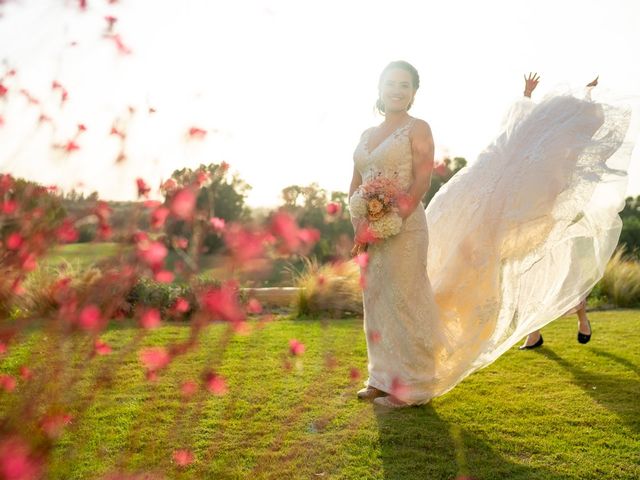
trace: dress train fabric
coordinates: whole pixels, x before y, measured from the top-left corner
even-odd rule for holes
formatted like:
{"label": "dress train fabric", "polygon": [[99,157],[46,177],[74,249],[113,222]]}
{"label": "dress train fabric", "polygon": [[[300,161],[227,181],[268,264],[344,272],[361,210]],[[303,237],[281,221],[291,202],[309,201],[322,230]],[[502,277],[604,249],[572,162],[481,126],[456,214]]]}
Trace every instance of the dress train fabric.
{"label": "dress train fabric", "polygon": [[[406,221],[399,235],[370,247],[363,299],[369,361],[369,379],[364,383],[395,394],[410,404],[421,404],[450,390],[469,374],[490,364],[528,333],[538,329],[574,307],[600,279],[618,241],[622,223],[617,213],[623,208],[627,181],[626,170],[640,126],[627,99],[610,97],[607,101],[592,101],[589,88],[584,96],[568,92],[548,94],[538,105],[525,97],[515,102],[505,117],[500,133],[472,164],[458,172],[434,197],[425,212],[417,208]],[[407,186],[411,183],[411,153],[406,124],[370,153],[366,131],[353,157],[364,181],[376,175],[394,176]]]}
{"label": "dress train fabric", "polygon": [[428,270],[441,316],[440,324],[447,338],[447,350],[438,357],[432,396],[445,393],[470,373],[491,363],[528,333],[540,328],[569,310],[590,291],[600,278],[617,244],[622,224],[617,212],[623,208],[627,179],[626,171],[638,130],[637,124],[630,128],[632,109],[619,99],[611,98],[609,103],[591,101],[589,88],[583,99],[570,93],[548,95],[537,105],[525,97],[516,102],[506,117],[502,133],[479,156],[476,162],[451,179],[433,199],[426,211],[431,237],[428,255]]}

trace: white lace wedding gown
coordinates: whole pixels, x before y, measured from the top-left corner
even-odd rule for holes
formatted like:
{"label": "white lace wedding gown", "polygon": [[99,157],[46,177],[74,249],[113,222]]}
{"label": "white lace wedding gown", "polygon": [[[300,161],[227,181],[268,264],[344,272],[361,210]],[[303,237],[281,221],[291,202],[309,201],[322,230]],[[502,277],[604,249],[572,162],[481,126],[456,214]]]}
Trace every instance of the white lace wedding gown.
{"label": "white lace wedding gown", "polygon": [[[617,213],[623,208],[626,185],[626,169],[638,128],[629,129],[631,108],[592,101],[589,89],[583,99],[571,93],[549,94],[537,105],[525,96],[516,102],[506,116],[502,131],[471,165],[459,171],[433,198],[426,211],[419,207],[404,221],[400,234],[370,246],[363,293],[364,327],[367,340],[369,385],[395,394],[408,403],[421,404],[451,389],[470,373],[491,363],[528,333],[545,325],[573,307],[599,280],[618,240],[622,223]],[[378,175],[396,177],[405,189],[412,183],[411,149],[408,134],[413,118],[369,152],[368,148],[369,129],[363,135],[354,153],[354,161],[364,183]]]}

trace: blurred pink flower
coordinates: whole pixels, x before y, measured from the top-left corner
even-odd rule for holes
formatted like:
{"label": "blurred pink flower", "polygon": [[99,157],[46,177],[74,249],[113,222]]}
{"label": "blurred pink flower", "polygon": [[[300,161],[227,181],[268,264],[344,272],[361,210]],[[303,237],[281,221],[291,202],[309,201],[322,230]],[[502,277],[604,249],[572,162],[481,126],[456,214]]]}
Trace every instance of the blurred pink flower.
{"label": "blurred pink flower", "polygon": [[210,174],[206,171],[202,170],[198,170],[196,174],[196,182],[198,186],[199,188],[210,180]]}
{"label": "blurred pink flower", "polygon": [[0,374],[0,389],[10,392],[14,391],[16,386],[16,379],[12,375],[4,374]]}
{"label": "blurred pink flower", "polygon": [[170,212],[169,209],[163,206],[160,206],[154,210],[151,214],[151,224],[152,228],[157,229],[163,227],[165,223],[166,219]]}
{"label": "blurred pink flower", "polygon": [[204,138],[207,132],[203,129],[196,127],[191,127],[189,130],[189,136],[192,138],[200,138],[198,139]]}
{"label": "blurred pink flower", "polygon": [[101,312],[98,306],[91,304],[84,307],[80,312],[78,321],[81,328],[88,331],[95,331],[99,330],[102,326],[103,321]]}
{"label": "blurred pink flower", "polygon": [[177,217],[183,220],[187,220],[191,218],[196,204],[196,197],[193,191],[188,188],[184,188],[178,191],[172,198],[170,204],[171,212]]}
{"label": "blurred pink flower", "polygon": [[326,209],[328,214],[333,216],[338,215],[341,211],[341,205],[335,202],[331,202],[327,205]]}
{"label": "blurred pink flower", "polygon": [[120,35],[118,34],[117,34],[105,36],[109,39],[113,40],[114,44],[115,44],[119,54],[128,55],[132,53],[132,51],[129,47],[125,45]]}
{"label": "blurred pink flower", "polygon": [[107,28],[111,31],[114,25],[117,21],[117,18],[113,16],[109,15],[108,15],[104,17],[107,23]]}
{"label": "blurred pink flower", "polygon": [[188,450],[184,449],[175,450],[172,455],[173,459],[177,465],[182,466],[186,466],[190,464],[194,461],[194,456],[192,452]]}
{"label": "blurred pink flower", "polygon": [[161,318],[159,310],[154,308],[148,308],[143,310],[140,316],[140,323],[143,328],[148,329],[153,329],[159,327],[161,323]]}
{"label": "blurred pink flower", "polygon": [[365,269],[368,265],[369,258],[368,253],[364,252],[363,252],[354,257],[354,260],[356,264]]}
{"label": "blurred pink flower", "polygon": [[79,233],[74,226],[73,221],[69,219],[64,219],[62,224],[56,231],[56,236],[59,241],[63,243],[72,243],[77,241],[79,237]]}
{"label": "blurred pink flower", "polygon": [[111,216],[112,210],[110,206],[104,201],[98,201],[95,208],[94,207],[93,213],[97,216],[100,221],[106,221]]}
{"label": "blurred pink flower", "polygon": [[369,339],[373,344],[377,343],[381,340],[381,336],[380,332],[374,330],[369,333]]}
{"label": "blurred pink flower", "polygon": [[291,339],[289,342],[290,353],[295,356],[301,356],[304,354],[305,350],[305,345],[301,342],[300,342],[296,339]]}
{"label": "blurred pink flower", "polygon": [[31,451],[29,446],[25,441],[18,437],[14,436],[9,436],[0,440],[0,478],[8,480],[35,480],[41,478],[42,472],[41,460]]}
{"label": "blurred pink flower", "polygon": [[2,203],[2,213],[9,215],[10,215],[16,212],[17,208],[18,205],[16,201],[12,200],[6,200],[6,201]]}
{"label": "blurred pink flower", "polygon": [[201,296],[200,302],[203,308],[212,316],[214,320],[221,320],[231,322],[240,322],[245,320],[246,316],[244,311],[241,307],[238,300],[237,283],[229,280],[220,287],[212,288],[207,289]]}
{"label": "blurred pink flower", "polygon": [[138,254],[141,259],[151,267],[157,267],[162,265],[168,253],[166,246],[162,243],[158,241],[152,242],[140,242],[138,245]]}
{"label": "blurred pink flower", "polygon": [[56,438],[60,436],[63,432],[64,428],[71,422],[73,418],[70,414],[64,413],[58,413],[45,416],[40,422],[40,426],[47,436],[51,438]]}
{"label": "blurred pink flower", "polygon": [[282,241],[282,246],[281,250],[285,253],[305,253],[319,238],[319,232],[315,229],[300,229],[292,215],[284,211],[279,211],[272,217],[271,224],[271,233],[278,239]]}
{"label": "blurred pink flower", "polygon": [[247,310],[248,312],[253,314],[257,314],[261,313],[263,309],[261,304],[257,299],[253,298],[251,298],[248,302],[247,306]]}
{"label": "blurred pink flower", "polygon": [[23,380],[27,380],[31,379],[33,375],[30,369],[25,365],[21,365],[19,369],[20,375],[20,376]]}
{"label": "blurred pink flower", "polygon": [[195,381],[191,380],[186,380],[188,381],[183,382],[180,389],[182,394],[185,398],[188,398],[192,396],[196,393],[198,389],[198,385]]}
{"label": "blurred pink flower", "polygon": [[162,283],[170,283],[174,280],[174,276],[173,272],[166,270],[159,270],[161,271],[157,271],[154,275],[154,278],[157,282]]}
{"label": "blurred pink flower", "polygon": [[150,188],[145,182],[142,178],[137,178],[136,181],[137,189],[138,193],[138,197],[146,197],[149,193],[151,189]]}
{"label": "blurred pink flower", "polygon": [[79,145],[72,140],[69,140],[65,146],[64,145],[64,149],[68,152],[71,152],[77,150],[79,150]]}
{"label": "blurred pink flower", "polygon": [[436,164],[433,170],[435,174],[441,177],[443,177],[448,176],[451,172],[448,167],[445,163],[438,163],[440,164]]}
{"label": "blurred pink flower", "polygon": [[112,348],[105,342],[99,339],[96,339],[94,343],[94,351],[97,355],[101,355],[101,356],[110,354],[112,352]]}
{"label": "blurred pink flower", "polygon": [[210,223],[217,232],[220,232],[224,230],[225,226],[225,220],[217,217],[213,217],[210,219]]}
{"label": "blurred pink flower", "polygon": [[232,256],[237,262],[242,263],[260,257],[264,254],[265,245],[268,239],[265,232],[251,230],[237,223],[233,223],[225,229],[223,237],[226,245]]}
{"label": "blurred pink flower", "polygon": [[185,313],[189,310],[190,306],[188,301],[181,297],[178,297],[175,302],[172,308],[175,312],[180,313]]}
{"label": "blurred pink flower", "polygon": [[210,372],[205,375],[205,384],[207,389],[212,393],[219,396],[224,395],[228,392],[228,388],[225,381],[223,377],[213,372]]}
{"label": "blurred pink flower", "polygon": [[410,392],[410,387],[402,382],[399,378],[394,378],[392,381],[391,390],[390,394],[401,400],[406,400]]}
{"label": "blurred pink flower", "polygon": [[139,359],[149,372],[155,372],[167,366],[171,362],[171,357],[165,347],[149,347],[139,351]]}
{"label": "blurred pink flower", "polygon": [[6,242],[6,247],[11,250],[18,250],[22,245],[24,240],[22,236],[18,233],[14,232],[9,235]]}

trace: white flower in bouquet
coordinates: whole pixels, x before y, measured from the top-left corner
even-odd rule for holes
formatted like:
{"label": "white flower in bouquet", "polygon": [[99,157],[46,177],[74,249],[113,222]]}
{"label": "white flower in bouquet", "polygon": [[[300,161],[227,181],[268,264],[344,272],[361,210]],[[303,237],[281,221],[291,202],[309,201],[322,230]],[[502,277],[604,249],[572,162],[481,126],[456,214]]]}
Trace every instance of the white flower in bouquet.
{"label": "white flower in bouquet", "polygon": [[402,219],[396,212],[390,212],[378,219],[378,220],[370,222],[369,225],[370,230],[373,235],[378,238],[386,238],[398,234],[402,226]]}
{"label": "white flower in bouquet", "polygon": [[367,213],[367,202],[361,195],[357,190],[349,200],[349,208],[351,216],[357,219],[366,217]]}

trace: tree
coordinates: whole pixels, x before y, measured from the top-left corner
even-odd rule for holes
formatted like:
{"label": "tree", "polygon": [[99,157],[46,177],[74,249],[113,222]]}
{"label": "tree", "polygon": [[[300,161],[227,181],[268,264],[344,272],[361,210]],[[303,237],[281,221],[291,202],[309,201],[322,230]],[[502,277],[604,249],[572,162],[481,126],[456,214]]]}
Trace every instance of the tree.
{"label": "tree", "polygon": [[320,231],[320,239],[316,244],[312,253],[321,263],[333,258],[344,255],[344,252],[340,252],[338,247],[345,242],[349,242],[353,234],[353,229],[348,212],[348,202],[347,193],[337,191],[329,193],[314,182],[307,186],[291,185],[282,190],[283,203],[282,207],[294,216],[301,227],[314,228]]}
{"label": "tree", "polygon": [[[246,196],[251,187],[236,174],[231,175],[227,174],[227,163],[202,165],[195,170],[185,168],[173,171],[171,178],[180,186],[192,184],[195,180],[200,187],[197,193],[196,207],[198,211],[204,212],[207,218],[217,217],[223,219],[227,222],[247,219],[250,215],[250,210],[245,204]],[[209,230],[203,239],[203,244],[210,254],[217,251],[224,245],[221,238],[216,234]],[[181,235],[187,238],[191,235],[190,226],[186,221],[174,220],[168,231]]]}
{"label": "tree", "polygon": [[433,171],[430,187],[423,199],[423,205],[426,207],[441,187],[455,175],[459,171],[467,165],[466,159],[462,157],[454,157],[454,159],[446,158],[440,163],[436,165]]}
{"label": "tree", "polygon": [[640,194],[636,197],[628,197],[625,201],[625,206],[620,213],[623,223],[623,225],[619,241],[619,245],[624,245],[628,252],[636,252],[637,255],[640,250]]}

